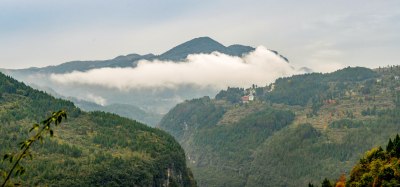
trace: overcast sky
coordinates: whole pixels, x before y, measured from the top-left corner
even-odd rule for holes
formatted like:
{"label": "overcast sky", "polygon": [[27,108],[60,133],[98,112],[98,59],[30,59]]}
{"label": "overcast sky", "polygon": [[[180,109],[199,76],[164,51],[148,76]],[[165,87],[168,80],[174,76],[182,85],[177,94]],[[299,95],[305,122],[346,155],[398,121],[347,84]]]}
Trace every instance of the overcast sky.
{"label": "overcast sky", "polygon": [[0,0],[0,68],[13,68],[40,67],[50,65],[55,65],[74,60],[89,60],[108,59],[131,53],[145,54],[150,53],[159,54],[181,43],[196,37],[209,36],[225,45],[238,44],[257,46],[262,45],[278,51],[289,59],[295,66],[306,66],[318,69],[325,67],[352,66],[376,67],[389,64],[400,64],[400,0],[394,0],[278,0],[112,0],[70,0],[66,1],[44,0]]}

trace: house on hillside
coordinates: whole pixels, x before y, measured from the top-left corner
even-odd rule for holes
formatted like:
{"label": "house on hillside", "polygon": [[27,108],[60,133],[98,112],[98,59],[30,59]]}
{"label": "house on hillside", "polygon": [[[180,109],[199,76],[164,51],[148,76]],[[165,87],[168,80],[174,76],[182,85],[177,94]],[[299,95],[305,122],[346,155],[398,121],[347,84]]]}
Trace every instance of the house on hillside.
{"label": "house on hillside", "polygon": [[254,101],[254,96],[255,95],[251,94],[249,96],[248,94],[249,100],[250,101]]}
{"label": "house on hillside", "polygon": [[249,96],[247,95],[244,96],[240,99],[242,99],[242,103],[249,103],[250,99],[249,101]]}
{"label": "house on hillside", "polygon": [[250,101],[254,101],[255,97],[254,94],[256,93],[255,89],[251,88],[252,89],[248,89],[244,91],[244,95],[245,94],[242,98],[242,103],[249,103]]}

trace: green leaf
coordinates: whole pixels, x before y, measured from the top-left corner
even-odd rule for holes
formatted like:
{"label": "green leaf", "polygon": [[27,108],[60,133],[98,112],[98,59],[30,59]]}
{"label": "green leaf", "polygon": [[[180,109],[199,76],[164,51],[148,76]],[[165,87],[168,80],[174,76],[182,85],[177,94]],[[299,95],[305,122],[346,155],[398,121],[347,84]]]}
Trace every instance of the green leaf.
{"label": "green leaf", "polygon": [[30,153],[28,153],[28,155],[31,161],[33,159],[33,155]]}
{"label": "green leaf", "polygon": [[5,172],[1,172],[3,173],[1,174],[4,179],[7,177],[7,172],[3,171]]}
{"label": "green leaf", "polygon": [[43,137],[42,136],[38,136],[37,139],[41,142],[39,143],[43,144]]}
{"label": "green leaf", "polygon": [[39,124],[34,124],[30,130],[28,131],[31,132],[33,130],[37,130],[39,128]]}
{"label": "green leaf", "polygon": [[5,154],[3,158],[3,161],[12,156],[10,155],[12,154]]}
{"label": "green leaf", "polygon": [[26,170],[23,168],[22,167],[20,174],[21,175],[23,175],[24,174]]}
{"label": "green leaf", "polygon": [[18,143],[20,144],[20,149],[24,149],[28,144],[27,145],[27,141],[22,142]]}

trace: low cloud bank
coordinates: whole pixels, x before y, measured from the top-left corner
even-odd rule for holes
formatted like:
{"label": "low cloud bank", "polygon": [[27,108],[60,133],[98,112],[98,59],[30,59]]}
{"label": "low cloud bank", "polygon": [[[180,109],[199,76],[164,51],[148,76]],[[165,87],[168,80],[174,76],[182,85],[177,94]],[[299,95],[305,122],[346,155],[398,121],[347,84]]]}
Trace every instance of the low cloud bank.
{"label": "low cloud bank", "polygon": [[102,106],[105,106],[107,104],[107,100],[104,98],[100,96],[99,96],[89,93],[90,94],[86,94],[86,96],[81,99],[85,100],[90,101]]}
{"label": "low cloud bank", "polygon": [[181,62],[161,61],[158,60],[152,61],[141,60],[136,68],[107,68],[95,69],[84,72],[75,72],[64,74],[51,74],[51,80],[62,84],[75,84],[100,86],[112,89],[127,90],[146,88],[174,88],[181,85],[195,85],[203,87],[213,87],[217,89],[224,89],[229,86],[234,87],[248,87],[254,84],[262,86],[273,82],[278,78],[284,76],[289,76],[294,74],[305,73],[297,70],[288,63],[278,56],[261,45],[254,51],[242,57],[235,57],[216,52],[209,54],[199,54],[189,55],[185,61]]}

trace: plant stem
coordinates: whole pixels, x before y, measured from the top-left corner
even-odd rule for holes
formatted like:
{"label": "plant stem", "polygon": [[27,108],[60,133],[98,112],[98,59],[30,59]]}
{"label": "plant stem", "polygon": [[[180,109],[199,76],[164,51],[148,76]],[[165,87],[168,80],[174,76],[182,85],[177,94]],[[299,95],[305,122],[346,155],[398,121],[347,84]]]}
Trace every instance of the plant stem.
{"label": "plant stem", "polygon": [[7,174],[7,176],[1,187],[6,187],[4,186],[8,183],[7,182],[10,178],[14,170],[18,164],[19,162],[31,146],[37,139],[39,136],[43,131],[49,124],[46,124],[34,137],[33,141],[29,143],[22,153],[21,153],[11,169]]}

